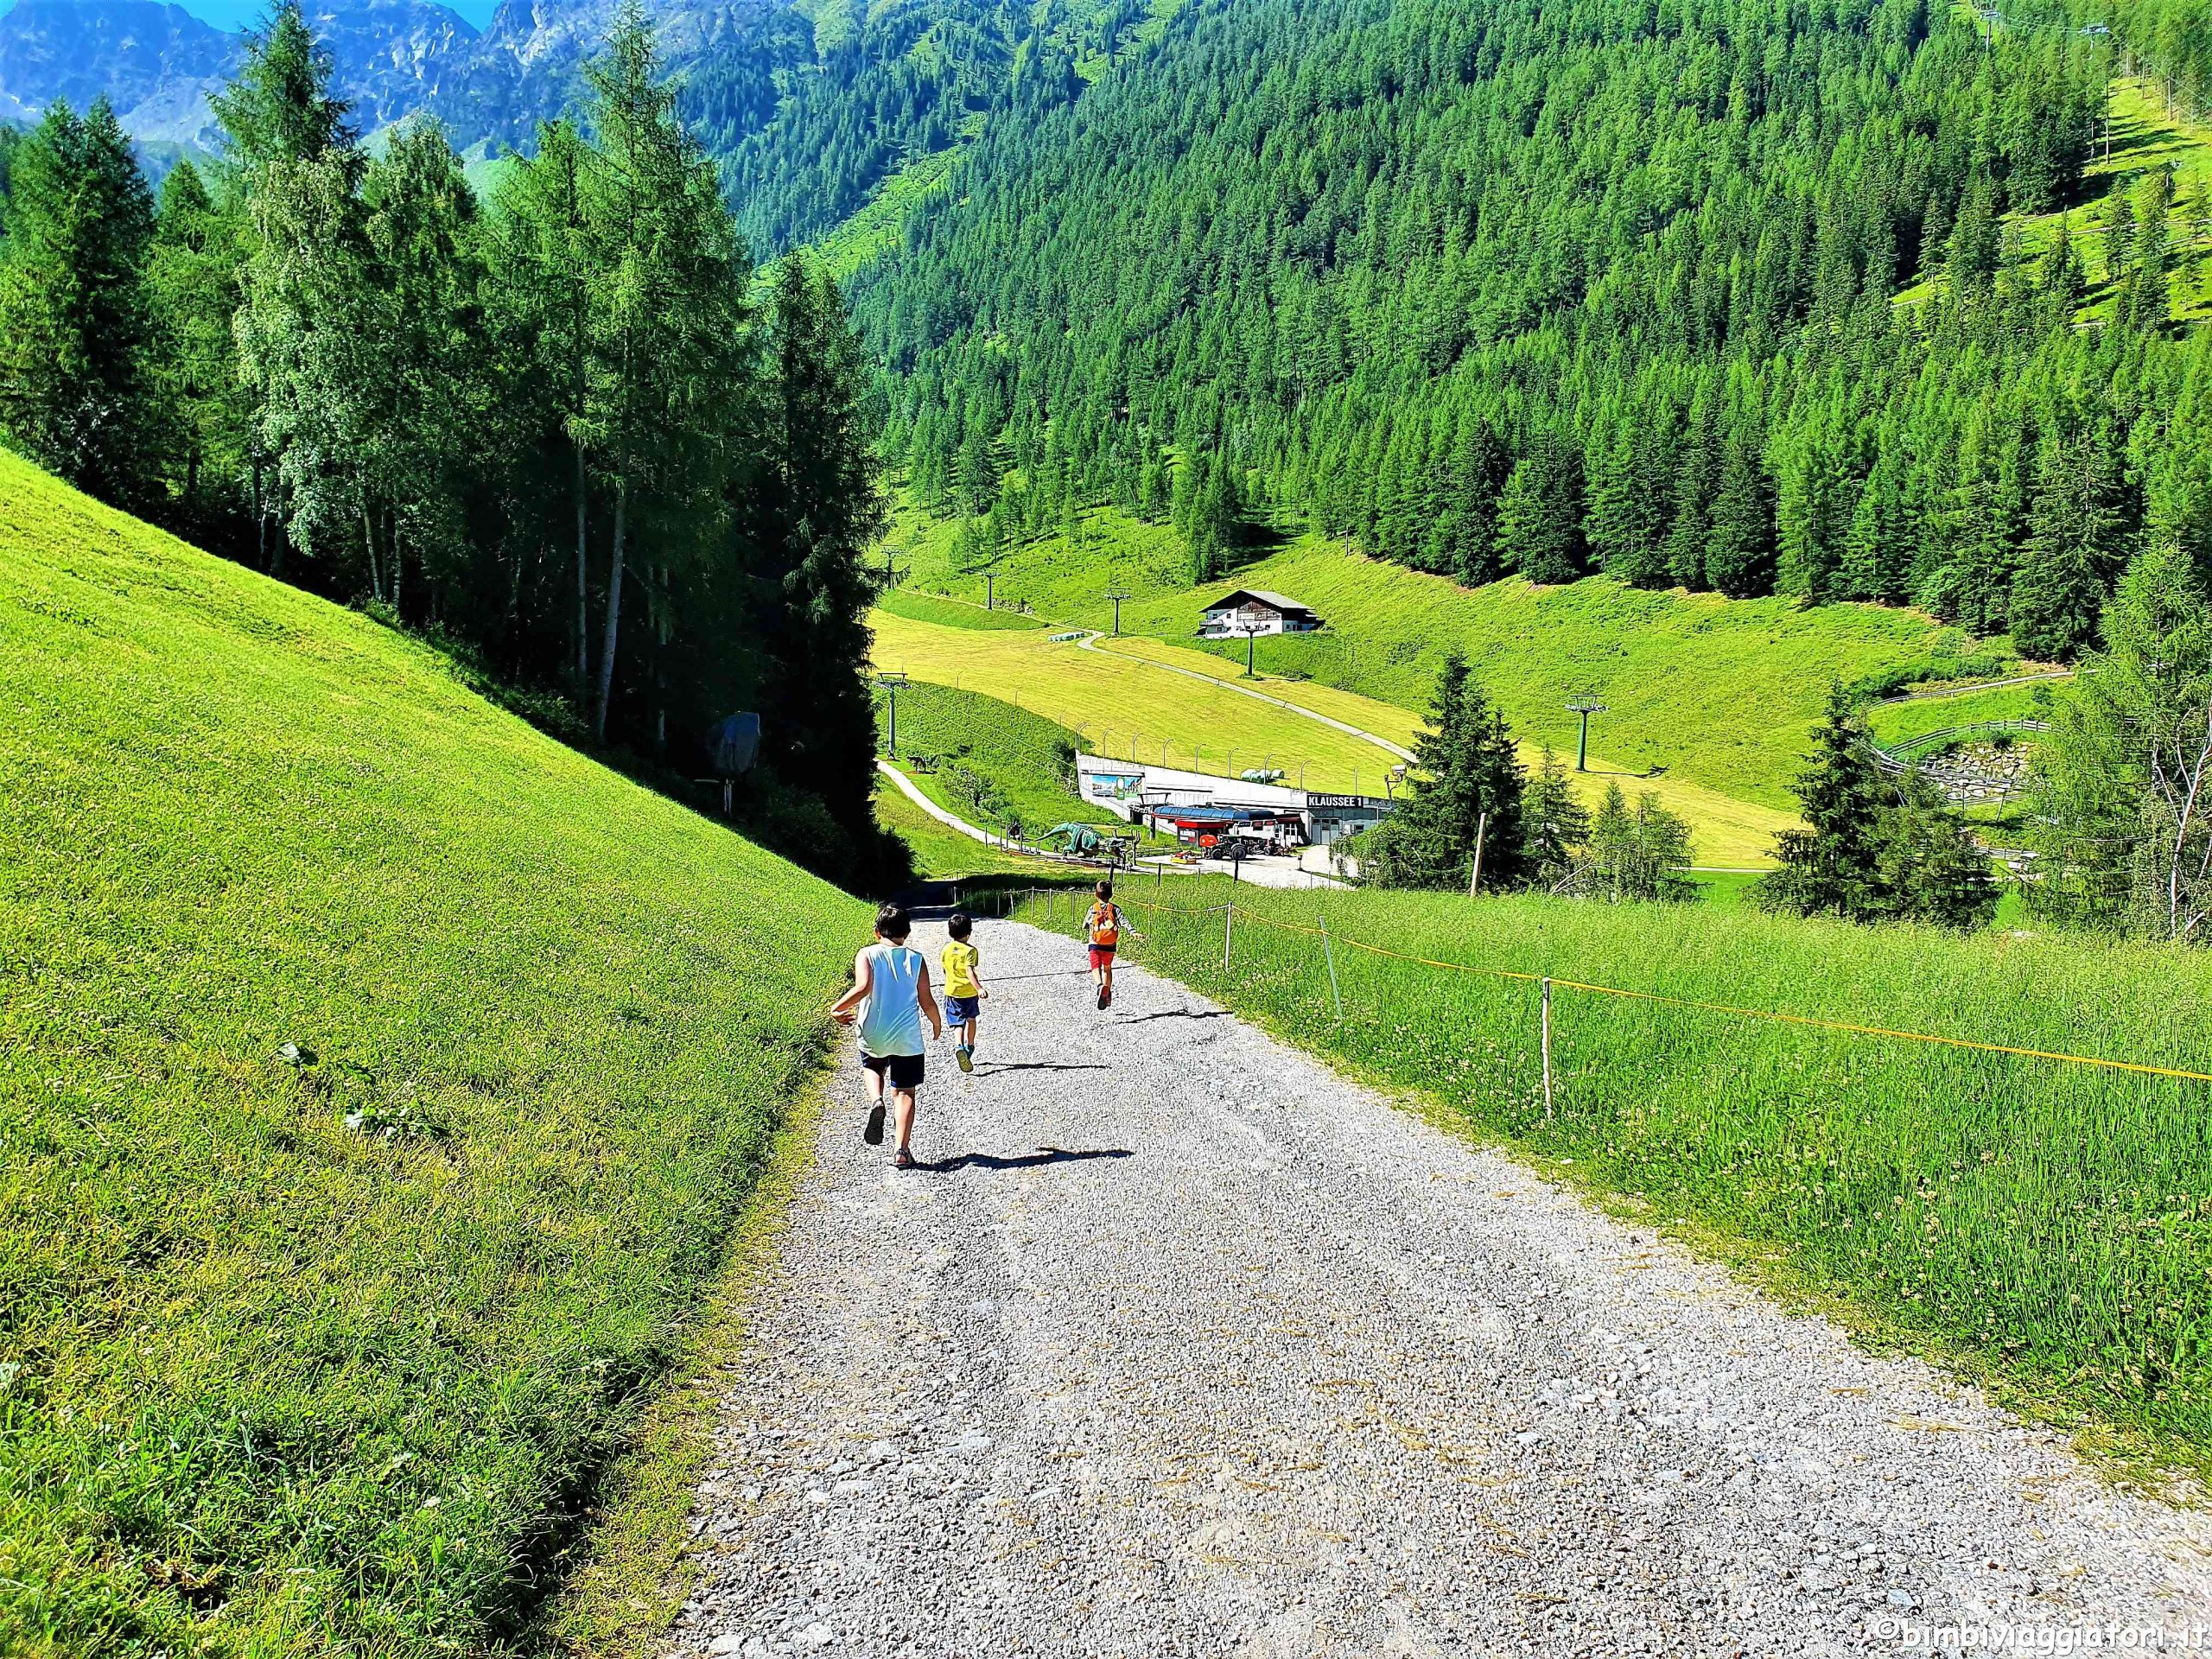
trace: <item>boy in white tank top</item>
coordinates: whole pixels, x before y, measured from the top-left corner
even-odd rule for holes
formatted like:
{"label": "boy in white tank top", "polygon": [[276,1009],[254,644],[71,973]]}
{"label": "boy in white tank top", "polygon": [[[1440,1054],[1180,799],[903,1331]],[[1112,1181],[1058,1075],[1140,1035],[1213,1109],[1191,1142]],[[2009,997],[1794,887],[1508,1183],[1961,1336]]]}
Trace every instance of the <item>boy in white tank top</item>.
{"label": "boy in white tank top", "polygon": [[912,926],[906,909],[893,902],[880,906],[874,929],[875,943],[855,956],[853,986],[831,1006],[831,1017],[848,1025],[859,1017],[861,1049],[871,1109],[864,1137],[869,1145],[880,1145],[884,1135],[887,1086],[897,1129],[894,1167],[914,1168],[911,1141],[918,1090],[925,1076],[922,1020],[925,1014],[934,1038],[943,1038],[942,1017],[931,989],[925,957],[906,944]]}

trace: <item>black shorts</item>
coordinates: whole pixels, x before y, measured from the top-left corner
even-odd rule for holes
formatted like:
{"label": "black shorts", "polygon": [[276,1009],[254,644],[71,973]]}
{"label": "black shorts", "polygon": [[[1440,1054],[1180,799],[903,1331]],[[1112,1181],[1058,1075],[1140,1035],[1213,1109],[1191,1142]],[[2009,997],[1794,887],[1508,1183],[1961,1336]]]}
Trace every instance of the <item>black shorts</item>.
{"label": "black shorts", "polygon": [[925,1057],[919,1054],[907,1055],[878,1056],[863,1054],[861,1062],[867,1068],[880,1075],[892,1089],[912,1091],[919,1088],[924,1081]]}

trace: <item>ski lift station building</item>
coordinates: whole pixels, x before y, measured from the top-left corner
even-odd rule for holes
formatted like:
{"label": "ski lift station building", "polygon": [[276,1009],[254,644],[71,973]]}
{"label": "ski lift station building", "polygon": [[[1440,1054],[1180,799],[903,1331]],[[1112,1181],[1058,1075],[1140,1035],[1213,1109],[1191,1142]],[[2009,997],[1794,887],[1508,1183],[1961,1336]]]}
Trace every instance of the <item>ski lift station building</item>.
{"label": "ski lift station building", "polygon": [[1081,798],[1131,823],[1147,823],[1160,832],[1193,839],[1202,821],[1219,830],[1243,829],[1286,846],[1328,843],[1378,823],[1395,809],[1389,798],[1318,791],[1078,753],[1076,764]]}

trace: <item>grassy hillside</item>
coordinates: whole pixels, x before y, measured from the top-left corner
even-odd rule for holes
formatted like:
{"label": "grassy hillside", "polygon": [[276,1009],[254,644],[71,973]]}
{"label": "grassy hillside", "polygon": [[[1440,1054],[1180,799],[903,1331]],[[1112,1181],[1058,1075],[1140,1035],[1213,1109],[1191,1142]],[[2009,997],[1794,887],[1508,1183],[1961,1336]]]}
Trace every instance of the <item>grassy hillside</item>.
{"label": "grassy hillside", "polygon": [[[1071,760],[1078,740],[1071,731],[994,697],[918,681],[900,690],[898,702],[899,758],[925,757],[933,769],[906,766],[913,782],[935,802],[974,824],[1002,832],[1011,817],[1033,836],[1062,821],[1119,822],[1103,810],[1081,801],[1063,766],[1063,753]],[[879,696],[877,709],[879,743],[888,741],[888,700]]]}
{"label": "grassy hillside", "polygon": [[[1328,624],[1319,634],[1258,641],[1262,690],[1403,743],[1411,741],[1445,647],[1458,644],[1513,723],[1531,760],[1544,743],[1571,756],[1579,723],[1563,703],[1586,691],[1608,705],[1592,725],[1590,796],[1615,779],[1632,793],[1648,788],[1694,824],[1700,861],[1727,865],[1765,863],[1775,834],[1795,817],[1790,787],[1830,683],[1938,665],[1973,648],[1966,637],[1911,611],[1847,604],[1802,611],[1788,601],[1637,591],[1602,578],[1545,589],[1512,580],[1471,590],[1306,537],[1201,590],[1185,583],[1180,542],[1173,531],[1097,509],[1086,515],[1075,543],[1058,536],[1011,550],[994,564],[1001,604],[1027,602],[1055,625],[1111,627],[1110,588],[1126,591],[1116,652],[1235,677],[1243,668],[1243,644],[1197,641],[1194,628],[1205,601],[1235,585],[1273,588],[1316,606]],[[1172,678],[1055,689],[1041,640],[1015,648],[941,639],[906,622],[986,627],[981,575],[957,563],[953,527],[905,507],[892,537],[909,569],[907,585],[887,596],[878,660],[1027,702],[1097,739],[1112,726],[1116,753],[1154,753],[1163,737],[1184,760],[1211,733],[1244,750],[1299,753],[1325,735],[1249,724],[1264,705],[1198,707]],[[1364,787],[1374,788],[1368,751],[1332,755],[1332,777],[1357,761]]]}
{"label": "grassy hillside", "polygon": [[[2068,1422],[2119,1432],[2122,1444],[2211,1469],[2212,1166],[2201,1128],[2211,1084],[1768,1021],[1669,1003],[1681,999],[2212,1072],[2200,1011],[2212,988],[2212,959],[2197,951],[1996,934],[1970,938],[1775,918],[1745,908],[1617,906],[1529,897],[1488,899],[1368,893],[1295,895],[1236,889],[1235,963],[1224,973],[1220,913],[1194,913],[1233,894],[1211,878],[1169,893],[1170,914],[1137,889],[1124,898],[1148,937],[1137,957],[1368,1076],[1425,1094],[1440,1119],[1496,1135],[1646,1218],[1701,1236],[1870,1326],[1916,1340]],[[1543,1099],[1535,984],[1446,971],[1359,950],[1359,944],[1522,975],[1544,974],[1657,995],[1657,1002],[1554,988],[1553,1109]],[[1344,1014],[1338,1019],[1314,922],[1326,913]]]}
{"label": "grassy hillside", "polygon": [[546,739],[469,693],[435,657],[368,620],[196,552],[0,455],[0,1652],[147,1655],[485,1652],[525,1618],[541,1569],[715,1268],[779,1113],[816,1071],[826,1002],[867,920],[858,902]]}
{"label": "grassy hillside", "polygon": [[[1912,611],[1847,604],[1802,611],[1787,600],[1727,601],[1716,595],[1636,590],[1601,577],[1548,589],[1511,579],[1473,590],[1305,537],[1199,591],[1184,583],[1175,533],[1100,510],[1087,517],[1082,546],[1055,537],[1010,552],[996,566],[1000,599],[1027,600],[1048,618],[1109,627],[1114,608],[1103,596],[1115,582],[1135,596],[1122,606],[1123,631],[1190,648],[1205,601],[1235,587],[1269,588],[1315,607],[1327,625],[1319,634],[1259,640],[1257,664],[1267,674],[1300,675],[1413,711],[1425,705],[1444,649],[1457,644],[1524,741],[1570,749],[1579,722],[1562,706],[1568,696],[1587,691],[1609,705],[1592,722],[1592,753],[1625,773],[1665,767],[1665,776],[1782,813],[1795,807],[1788,789],[1832,679],[1851,680],[1965,650],[1965,637]],[[893,535],[910,563],[909,588],[981,599],[982,580],[954,563],[950,530],[903,513]],[[1241,671],[1244,647],[1237,641],[1206,648]]]}
{"label": "grassy hillside", "polygon": [[[939,684],[979,690],[1082,735],[1092,749],[1217,772],[1272,763],[1316,788],[1380,791],[1384,775],[1398,760],[1388,749],[1217,685],[1166,672],[1140,659],[1054,640],[1042,631],[1007,632],[946,628],[879,611],[874,615],[874,663]],[[1403,729],[1404,711],[1385,710]]]}
{"label": "grassy hillside", "polygon": [[[2170,168],[2174,175],[2174,202],[2167,220],[2173,257],[2177,264],[2193,245],[2201,256],[2208,249],[2208,227],[2190,221],[2191,192],[2212,178],[2212,127],[2190,118],[2178,108],[2169,108],[2158,84],[2134,77],[2116,77],[2110,91],[2111,145],[2107,155],[2101,146],[2085,169],[2082,203],[2066,212],[2007,214],[2005,222],[2014,237],[2012,263],[2024,275],[2033,273],[2054,245],[2063,222],[2068,226],[2087,281],[2080,315],[2082,320],[2109,321],[2118,290],[2108,265],[2104,233],[2113,212],[2109,193],[2116,182],[2129,186],[2154,168]],[[2212,315],[2212,296],[2200,270],[2194,283],[2175,272],[2171,287],[2171,313],[2176,321],[2195,324]],[[1917,303],[1931,296],[1936,285],[1924,279],[1897,295],[1898,303]]]}

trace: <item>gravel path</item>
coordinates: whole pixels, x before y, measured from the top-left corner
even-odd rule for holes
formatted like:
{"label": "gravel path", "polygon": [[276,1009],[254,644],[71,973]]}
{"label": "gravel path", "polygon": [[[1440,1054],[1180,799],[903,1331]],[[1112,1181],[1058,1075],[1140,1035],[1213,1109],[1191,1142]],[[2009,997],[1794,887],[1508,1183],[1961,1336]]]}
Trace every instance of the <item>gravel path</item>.
{"label": "gravel path", "polygon": [[2049,1433],[2023,1427],[1915,1362],[1866,1357],[1824,1320],[1789,1313],[1649,1233],[1601,1216],[1503,1158],[1452,1141],[1174,985],[1125,968],[1112,1013],[1096,1014],[1077,975],[1013,980],[1075,966],[1071,943],[1014,924],[979,926],[991,1001],[975,1076],[933,1052],[916,1145],[934,1168],[902,1175],[861,1142],[857,1067],[848,1070],[732,1389],[699,1515],[706,1573],[672,1637],[671,1652],[1001,1656],[1808,1655],[1926,1650],[1929,1625],[2212,1626],[2212,1529],[2203,1518],[2113,1494]]}

